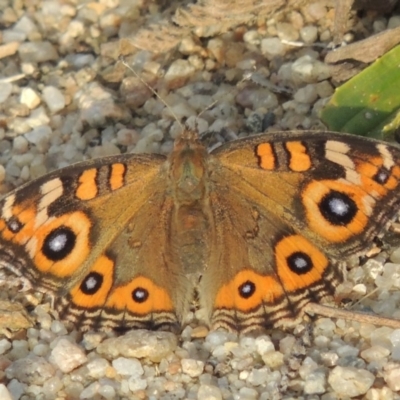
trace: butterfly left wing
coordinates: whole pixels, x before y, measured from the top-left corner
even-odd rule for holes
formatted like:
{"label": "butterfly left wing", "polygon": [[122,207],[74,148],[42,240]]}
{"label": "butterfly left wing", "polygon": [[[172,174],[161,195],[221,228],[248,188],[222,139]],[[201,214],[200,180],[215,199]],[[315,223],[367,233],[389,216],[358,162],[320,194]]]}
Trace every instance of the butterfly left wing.
{"label": "butterfly left wing", "polygon": [[88,161],[56,171],[16,189],[0,201],[0,266],[10,269],[36,289],[50,293],[61,318],[73,322],[84,330],[110,328],[124,330],[135,327],[175,329],[179,322],[177,314],[182,314],[185,306],[180,297],[185,295],[187,285],[177,263],[172,263],[161,249],[167,248],[169,215],[172,205],[170,199],[166,198],[166,187],[167,173],[164,166],[165,160],[164,156],[127,154]]}
{"label": "butterfly left wing", "polygon": [[307,302],[317,302],[334,292],[337,285],[342,279],[343,261],[351,255],[365,252],[397,212],[400,201],[399,185],[400,173],[400,152],[398,148],[379,142],[347,135],[329,133],[296,133],[266,135],[240,140],[216,150],[210,157],[210,201],[214,215],[216,234],[208,267],[203,276],[201,294],[206,293],[202,300],[211,315],[213,326],[242,331],[248,331],[263,327],[292,324],[297,320]]}

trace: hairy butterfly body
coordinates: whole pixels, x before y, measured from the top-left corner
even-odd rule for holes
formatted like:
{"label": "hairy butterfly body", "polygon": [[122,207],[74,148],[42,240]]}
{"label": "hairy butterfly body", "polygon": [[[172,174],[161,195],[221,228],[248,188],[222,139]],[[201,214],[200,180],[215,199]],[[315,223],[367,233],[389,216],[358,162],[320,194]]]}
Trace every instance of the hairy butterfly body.
{"label": "hairy butterfly body", "polygon": [[124,330],[132,328],[175,329],[181,325],[195,289],[213,327],[244,332],[275,326],[286,326],[298,321],[307,302],[318,302],[334,294],[336,286],[343,280],[343,260],[352,255],[365,253],[396,213],[400,198],[400,149],[380,142],[338,133],[282,132],[246,138],[229,143],[208,154],[195,133],[187,129],[176,141],[174,149],[169,156],[127,154],[88,161],[51,173],[9,193],[0,201],[0,265],[9,268],[36,288],[50,293],[61,318],[71,321],[83,329],[110,329]]}

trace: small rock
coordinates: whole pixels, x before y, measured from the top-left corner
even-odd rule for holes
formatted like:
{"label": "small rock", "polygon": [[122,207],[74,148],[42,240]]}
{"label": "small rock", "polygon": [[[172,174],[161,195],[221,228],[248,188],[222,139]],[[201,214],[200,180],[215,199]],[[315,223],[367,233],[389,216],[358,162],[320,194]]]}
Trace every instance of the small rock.
{"label": "small rock", "polygon": [[57,366],[63,373],[68,373],[85,363],[87,361],[87,357],[81,348],[77,345],[64,338],[60,338],[57,342],[51,353],[50,360],[53,364]]}
{"label": "small rock", "polygon": [[61,91],[57,88],[53,86],[48,86],[43,89],[42,95],[43,93],[43,99],[51,112],[53,114],[61,110],[65,107],[65,100],[64,96]]}
{"label": "small rock", "polygon": [[0,399],[5,400],[13,400],[13,399],[10,393],[5,385],[1,383],[0,386]]}
{"label": "small rock", "polygon": [[50,42],[45,41],[43,42],[29,42],[21,43],[18,49],[18,52],[22,62],[27,62],[31,63],[40,62],[52,61],[57,60],[59,56],[56,49]]}
{"label": "small rock", "polygon": [[0,82],[0,104],[4,102],[8,99],[12,92],[13,86],[10,82],[2,81],[4,82]]}
{"label": "small rock", "polygon": [[7,386],[7,388],[10,394],[12,399],[20,399],[23,394],[25,391],[26,384],[23,384],[16,379],[12,379]]}
{"label": "small rock", "polygon": [[201,384],[199,388],[197,395],[197,400],[222,400],[222,396],[221,391],[217,386]]}
{"label": "small rock", "polygon": [[15,361],[8,367],[6,368],[5,372],[8,379],[16,379],[21,382],[31,385],[42,385],[55,374],[55,370],[53,366],[43,358],[30,354],[26,358],[22,358]]}
{"label": "small rock", "polygon": [[122,357],[118,357],[120,358],[117,358],[112,361],[112,365],[118,374],[122,376],[129,376],[133,378],[137,378],[143,375],[144,371],[142,366],[140,362],[136,359],[130,359]]}
{"label": "small rock", "polygon": [[101,378],[105,376],[107,371],[110,367],[109,363],[106,359],[102,358],[97,358],[87,363],[87,367],[89,372],[89,375],[96,379],[97,379]]}
{"label": "small rock", "polygon": [[261,41],[261,53],[267,57],[267,59],[272,60],[274,57],[281,56],[286,53],[286,47],[281,41],[279,38],[266,38]]}
{"label": "small rock", "polygon": [[383,376],[385,381],[391,390],[396,391],[394,392],[400,391],[400,364],[398,363],[389,363],[384,366]]}
{"label": "small rock", "polygon": [[193,378],[196,377],[200,376],[203,372],[204,368],[204,362],[200,361],[201,360],[186,359],[182,359],[181,362],[182,368],[182,372],[188,375]]}
{"label": "small rock", "polygon": [[170,66],[164,77],[164,81],[168,88],[171,89],[178,88],[184,85],[195,72],[195,68],[190,64],[188,60],[179,59],[173,62]]}
{"label": "small rock", "polygon": [[39,96],[36,92],[36,91],[29,87],[25,87],[21,89],[20,102],[21,104],[25,104],[29,109],[33,109],[37,107],[40,104],[41,100]]}
{"label": "small rock", "polygon": [[119,356],[135,358],[147,358],[154,362],[159,362],[164,358],[171,354],[177,348],[177,337],[173,333],[167,332],[150,332],[146,330],[135,330],[129,332],[123,336],[119,337],[106,339],[98,346],[97,351],[100,355],[103,355],[107,358],[115,358]]}
{"label": "small rock", "polygon": [[329,384],[330,384],[338,397],[356,397],[365,394],[374,382],[375,378],[373,374],[366,370],[352,367],[343,367],[337,366],[330,372],[328,380]]}

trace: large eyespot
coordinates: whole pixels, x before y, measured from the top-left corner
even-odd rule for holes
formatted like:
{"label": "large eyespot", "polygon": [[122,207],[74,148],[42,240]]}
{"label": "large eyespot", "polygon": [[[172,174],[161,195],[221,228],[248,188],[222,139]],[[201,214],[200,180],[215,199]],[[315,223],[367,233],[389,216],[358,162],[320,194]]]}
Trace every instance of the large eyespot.
{"label": "large eyespot", "polygon": [[90,272],[81,283],[80,288],[83,294],[90,295],[92,295],[99,291],[103,283],[103,275],[97,272]]}
{"label": "large eyespot", "polygon": [[348,225],[352,221],[356,214],[358,210],[356,203],[345,193],[340,192],[338,191],[332,190],[324,195],[319,204],[319,208],[322,214],[327,221],[334,225]]}
{"label": "large eyespot", "polygon": [[69,255],[75,246],[76,240],[76,236],[72,229],[66,226],[60,226],[50,232],[45,239],[42,246],[42,253],[50,260],[54,261],[58,261],[62,260]]}
{"label": "large eyespot", "polygon": [[371,214],[375,205],[375,199],[366,191],[360,186],[341,180],[324,180],[320,181],[311,181],[301,193],[301,199],[304,207],[306,220],[310,228],[316,233],[327,240],[331,243],[345,242],[351,237],[361,233],[367,225]]}

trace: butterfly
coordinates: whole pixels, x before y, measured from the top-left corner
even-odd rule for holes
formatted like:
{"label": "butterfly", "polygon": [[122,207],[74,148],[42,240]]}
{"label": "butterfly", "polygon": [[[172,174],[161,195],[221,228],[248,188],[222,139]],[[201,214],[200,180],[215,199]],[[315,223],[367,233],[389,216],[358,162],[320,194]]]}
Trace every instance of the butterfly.
{"label": "butterfly", "polygon": [[332,296],[343,277],[346,258],[366,252],[396,214],[400,200],[400,151],[397,147],[377,141],[333,132],[281,132],[254,136],[230,142],[209,153],[194,130],[185,129],[177,139],[170,156],[127,154],[86,161],[58,170],[26,184],[6,195],[0,202],[0,265],[12,271],[35,289],[49,293],[61,319],[70,321],[82,330],[126,330],[136,328],[179,330],[196,293],[211,327],[246,333],[265,328],[293,325],[302,317],[307,302],[320,302]]}

